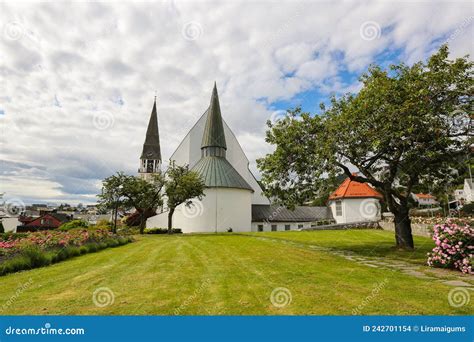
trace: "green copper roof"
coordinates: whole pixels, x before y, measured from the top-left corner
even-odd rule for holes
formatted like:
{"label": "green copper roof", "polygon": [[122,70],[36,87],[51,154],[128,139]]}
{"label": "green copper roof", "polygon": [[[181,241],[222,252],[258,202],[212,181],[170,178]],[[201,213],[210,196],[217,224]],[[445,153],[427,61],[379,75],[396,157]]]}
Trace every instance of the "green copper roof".
{"label": "green copper roof", "polygon": [[155,99],[147,130],[142,152],[140,159],[154,159],[161,160],[161,154],[159,134],[158,125],[157,113],[156,108],[156,96]]}
{"label": "green copper roof", "polygon": [[224,132],[224,130],[221,113],[216,85],[215,83],[214,86],[208,111],[207,118],[202,141],[201,148],[210,147],[221,147],[227,149]]}
{"label": "green copper roof", "polygon": [[201,158],[199,162],[191,169],[200,175],[204,182],[206,187],[217,187],[230,188],[247,189],[253,192],[252,188],[244,179],[224,157],[206,156]]}

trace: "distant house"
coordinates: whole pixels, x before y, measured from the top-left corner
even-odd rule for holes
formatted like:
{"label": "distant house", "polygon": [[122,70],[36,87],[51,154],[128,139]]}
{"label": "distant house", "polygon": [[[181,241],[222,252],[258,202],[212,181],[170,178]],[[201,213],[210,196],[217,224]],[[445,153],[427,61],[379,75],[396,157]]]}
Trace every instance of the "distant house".
{"label": "distant house", "polygon": [[465,194],[463,189],[458,189],[454,190],[454,197],[455,201],[457,201],[461,203],[464,203],[465,199]]}
{"label": "distant house", "polygon": [[464,187],[463,187],[465,202],[468,203],[474,202],[474,194],[473,183],[472,179],[469,178],[464,180]]}
{"label": "distant house", "polygon": [[417,193],[419,194],[412,194],[412,198],[417,202],[419,206],[434,206],[438,204],[439,203],[433,195],[429,194]]}
{"label": "distant house", "polygon": [[380,202],[383,198],[383,196],[368,184],[354,181],[347,177],[340,186],[330,195],[328,203],[335,221],[339,224],[374,221],[377,221],[381,219],[381,209]]}
{"label": "distant house", "polygon": [[17,232],[25,232],[43,230],[56,229],[62,224],[71,220],[73,215],[69,215],[55,212],[56,211],[41,211],[39,217],[19,217],[19,220],[22,224],[17,227]]}
{"label": "distant house", "polygon": [[304,206],[298,206],[293,210],[277,205],[252,205],[252,231],[280,231],[295,230],[316,227],[319,225],[332,223],[333,221],[332,215],[330,209],[326,207]]}

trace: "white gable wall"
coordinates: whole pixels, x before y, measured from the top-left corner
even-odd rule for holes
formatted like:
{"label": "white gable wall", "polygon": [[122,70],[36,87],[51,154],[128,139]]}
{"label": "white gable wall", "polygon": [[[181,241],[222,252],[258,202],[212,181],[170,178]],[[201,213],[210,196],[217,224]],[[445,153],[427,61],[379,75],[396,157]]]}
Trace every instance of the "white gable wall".
{"label": "white gable wall", "polygon": [[[248,168],[249,162],[235,136],[223,119],[226,143],[227,147],[226,158],[231,164],[248,183],[253,188],[254,192],[252,195],[252,204],[270,204],[269,200],[264,196],[262,190],[254,177]],[[189,164],[191,168],[201,159],[201,145],[206,119],[208,117],[205,112],[189,132],[175,151],[170,158],[180,165]]]}
{"label": "white gable wall", "polygon": [[331,200],[329,203],[333,216],[337,224],[353,223],[358,222],[377,221],[381,219],[381,212],[379,200],[375,198],[344,198],[340,199],[342,206],[342,215],[336,215],[336,200]]}

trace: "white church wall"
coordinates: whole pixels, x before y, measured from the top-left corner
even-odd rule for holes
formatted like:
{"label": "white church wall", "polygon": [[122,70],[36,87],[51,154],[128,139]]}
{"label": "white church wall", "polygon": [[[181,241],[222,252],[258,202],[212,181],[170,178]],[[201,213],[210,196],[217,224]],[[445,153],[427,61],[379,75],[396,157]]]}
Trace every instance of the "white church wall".
{"label": "white church wall", "polygon": [[[221,188],[209,188],[205,190],[205,195],[201,201],[194,199],[192,207],[187,207],[183,204],[177,207],[173,217],[173,227],[182,229],[183,233],[210,232],[226,232],[230,228],[235,232],[247,232],[251,231],[251,192],[243,189]],[[147,219],[146,228],[163,227],[167,227],[167,212]]]}

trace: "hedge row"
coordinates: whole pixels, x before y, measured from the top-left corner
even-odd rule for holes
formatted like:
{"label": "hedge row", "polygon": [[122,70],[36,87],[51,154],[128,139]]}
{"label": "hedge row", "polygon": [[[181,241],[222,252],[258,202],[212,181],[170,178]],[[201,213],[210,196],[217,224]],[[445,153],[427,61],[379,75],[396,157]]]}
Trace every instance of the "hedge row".
{"label": "hedge row", "polygon": [[123,245],[133,241],[132,238],[126,237],[118,237],[114,238],[109,238],[103,242],[93,243],[88,243],[78,247],[76,246],[68,246],[60,249],[43,251],[38,246],[30,246],[22,250],[20,254],[3,262],[0,266],[0,276],[10,273],[25,270],[46,266],[55,263],[77,256],[88,253],[92,253],[110,247],[115,247]]}

